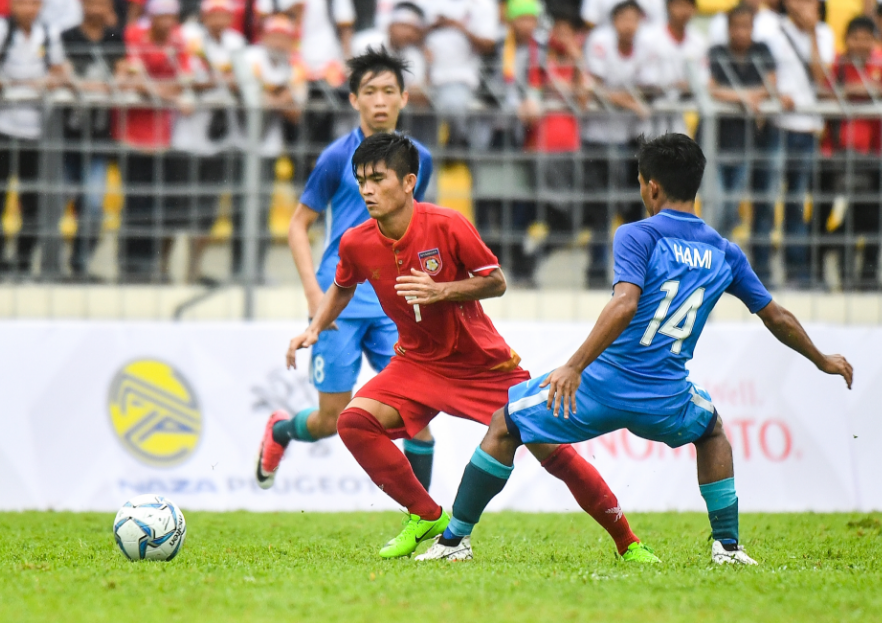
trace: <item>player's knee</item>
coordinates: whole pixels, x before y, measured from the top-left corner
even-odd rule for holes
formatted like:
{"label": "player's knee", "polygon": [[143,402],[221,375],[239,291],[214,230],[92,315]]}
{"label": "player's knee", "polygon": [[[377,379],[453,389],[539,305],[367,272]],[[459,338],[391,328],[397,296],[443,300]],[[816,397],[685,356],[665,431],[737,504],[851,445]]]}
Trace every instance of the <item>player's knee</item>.
{"label": "player's knee", "polygon": [[487,436],[498,442],[518,445],[522,444],[520,432],[515,424],[507,415],[505,409],[500,409],[494,413],[488,432]]}
{"label": "player's knee", "polygon": [[415,435],[414,435],[413,439],[420,441],[426,442],[430,442],[434,441],[432,434],[428,426],[422,430]]}
{"label": "player's knee", "polygon": [[356,437],[361,433],[369,432],[373,432],[386,433],[382,426],[373,415],[363,409],[355,407],[351,407],[344,410],[337,419],[337,431],[344,443]]}

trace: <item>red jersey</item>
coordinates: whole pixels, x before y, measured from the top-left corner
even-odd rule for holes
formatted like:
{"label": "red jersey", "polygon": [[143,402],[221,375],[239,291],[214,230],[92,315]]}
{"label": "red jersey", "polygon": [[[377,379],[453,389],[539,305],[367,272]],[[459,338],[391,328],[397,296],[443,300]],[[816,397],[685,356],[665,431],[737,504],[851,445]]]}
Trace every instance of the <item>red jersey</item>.
{"label": "red jersey", "polygon": [[[174,80],[190,73],[190,60],[182,34],[178,27],[172,32],[168,42],[159,46],[151,40],[149,20],[143,20],[126,28],[124,35],[128,61],[135,66],[141,68],[148,77],[158,80]],[[170,109],[131,108],[118,114],[117,137],[126,143],[140,147],[153,148],[167,148],[170,144],[174,111]]]}
{"label": "red jersey", "polygon": [[[856,119],[844,119],[828,122],[826,135],[821,149],[827,154],[844,149],[850,149],[864,154],[871,153],[879,153],[882,148],[882,122],[872,118],[860,118]],[[875,48],[866,63],[860,70],[848,56],[843,54],[836,59],[831,72],[840,86],[858,85],[865,86],[867,81],[872,86],[878,87],[882,80],[882,51]],[[861,98],[851,98],[853,102],[870,101],[869,97]]]}
{"label": "red jersey", "polygon": [[351,288],[367,280],[372,285],[385,312],[398,328],[399,341],[395,348],[398,355],[417,363],[429,363],[470,370],[514,369],[520,360],[497,331],[478,301],[443,302],[415,307],[397,294],[395,288],[397,276],[410,274],[412,268],[429,274],[437,282],[463,281],[473,275],[487,276],[498,267],[498,260],[481,239],[475,228],[457,211],[425,203],[414,202],[413,218],[404,236],[396,241],[383,236],[376,220],[371,219],[347,231],[341,238],[335,282],[339,287]]}

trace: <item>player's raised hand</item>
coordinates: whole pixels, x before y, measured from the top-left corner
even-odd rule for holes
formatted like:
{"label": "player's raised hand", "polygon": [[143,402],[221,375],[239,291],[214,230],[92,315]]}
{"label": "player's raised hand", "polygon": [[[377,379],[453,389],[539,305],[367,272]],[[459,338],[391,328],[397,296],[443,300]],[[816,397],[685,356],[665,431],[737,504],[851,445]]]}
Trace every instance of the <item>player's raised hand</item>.
{"label": "player's raised hand", "polygon": [[549,387],[547,403],[547,408],[551,409],[554,417],[559,417],[560,409],[562,405],[564,419],[568,419],[571,413],[576,414],[576,393],[581,381],[581,375],[576,369],[565,365],[556,369],[540,384],[540,388]]}
{"label": "player's raised hand", "polygon": [[397,277],[395,288],[398,295],[406,298],[408,302],[413,305],[426,305],[445,300],[445,284],[435,282],[427,273],[411,268],[411,275],[404,275]]}
{"label": "player's raised hand", "polygon": [[298,350],[310,347],[316,343],[318,339],[318,334],[310,329],[295,337],[290,341],[289,348],[286,355],[286,363],[288,369],[296,369],[296,354]]}
{"label": "player's raised hand", "polygon": [[823,362],[817,367],[822,371],[828,374],[842,376],[845,380],[849,389],[852,389],[853,375],[853,366],[842,356],[837,354],[825,356]]}

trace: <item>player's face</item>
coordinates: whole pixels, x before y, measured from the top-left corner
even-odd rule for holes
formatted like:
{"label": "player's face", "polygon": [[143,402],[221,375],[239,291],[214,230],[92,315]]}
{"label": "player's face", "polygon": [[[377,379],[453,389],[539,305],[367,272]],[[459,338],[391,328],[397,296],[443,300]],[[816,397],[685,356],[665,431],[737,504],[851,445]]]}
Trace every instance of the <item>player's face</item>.
{"label": "player's face", "polygon": [[846,41],[847,54],[851,57],[865,60],[869,58],[872,52],[876,42],[872,33],[866,30],[862,29],[854,32],[847,36]]}
{"label": "player's face", "polygon": [[372,132],[392,132],[396,127],[400,111],[406,105],[408,98],[407,92],[401,90],[394,73],[390,71],[384,71],[376,74],[369,73],[364,76],[358,90],[358,94],[350,94],[350,101],[353,107],[359,112],[361,124],[368,127]]}
{"label": "player's face", "polygon": [[395,171],[387,168],[384,162],[380,162],[363,166],[359,166],[356,172],[356,177],[361,195],[372,218],[380,220],[396,213],[405,207],[408,197],[412,194],[416,184],[416,175],[408,174],[403,179],[399,179]]}

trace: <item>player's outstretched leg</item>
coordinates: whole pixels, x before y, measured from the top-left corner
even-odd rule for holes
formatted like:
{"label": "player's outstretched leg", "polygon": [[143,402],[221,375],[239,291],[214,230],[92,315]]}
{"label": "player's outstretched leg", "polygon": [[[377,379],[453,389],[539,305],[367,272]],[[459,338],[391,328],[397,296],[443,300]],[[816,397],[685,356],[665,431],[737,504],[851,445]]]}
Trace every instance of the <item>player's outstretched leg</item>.
{"label": "player's outstretched leg", "polygon": [[[297,441],[311,443],[337,434],[337,423],[339,416],[351,400],[351,392],[334,393],[319,392],[319,408],[312,407],[301,410],[292,417],[283,410],[274,411],[268,420],[262,440],[257,462],[256,478],[259,486],[265,490],[273,486],[275,474],[290,442]],[[405,455],[410,462],[418,479],[427,491],[431,481],[434,447],[434,440],[427,426],[411,440],[405,440]]]}
{"label": "player's outstretched leg", "polygon": [[740,564],[753,565],[758,564],[744,552],[743,547],[739,545],[738,502],[734,484],[734,470],[731,446],[725,434],[721,419],[717,414],[713,430],[695,442],[697,457],[698,479],[701,493],[706,503],[714,540],[712,548],[712,561],[718,564]]}
{"label": "player's outstretched leg", "polygon": [[408,517],[400,534],[388,542],[379,552],[382,558],[397,558],[411,555],[420,543],[441,534],[449,522],[449,517],[429,495],[416,477],[411,465],[385,431],[404,426],[400,416],[393,408],[371,400],[357,398],[338,418],[338,431],[342,440],[357,461],[368,474],[374,483],[399,504],[407,509]]}

